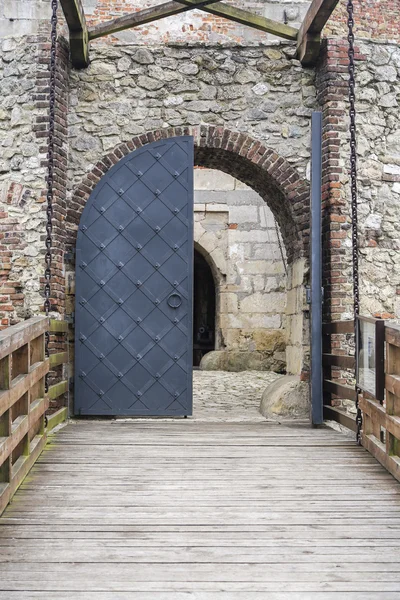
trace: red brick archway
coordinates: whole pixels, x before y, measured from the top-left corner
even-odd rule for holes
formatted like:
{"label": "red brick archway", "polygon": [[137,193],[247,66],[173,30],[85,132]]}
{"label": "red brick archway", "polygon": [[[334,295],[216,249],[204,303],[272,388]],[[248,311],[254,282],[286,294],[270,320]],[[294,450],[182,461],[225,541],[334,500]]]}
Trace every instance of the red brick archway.
{"label": "red brick archway", "polygon": [[193,135],[195,145],[195,165],[217,169],[228,173],[254,189],[268,204],[280,226],[289,262],[308,254],[309,222],[309,185],[287,161],[272,150],[245,133],[236,132],[221,127],[202,125],[204,126],[163,129],[138,135],[126,143],[122,143],[101,159],[87,175],[75,191],[67,209],[68,247],[73,248],[76,242],[77,229],[83,209],[89,196],[104,174],[124,156],[138,148],[163,138],[185,135]]}

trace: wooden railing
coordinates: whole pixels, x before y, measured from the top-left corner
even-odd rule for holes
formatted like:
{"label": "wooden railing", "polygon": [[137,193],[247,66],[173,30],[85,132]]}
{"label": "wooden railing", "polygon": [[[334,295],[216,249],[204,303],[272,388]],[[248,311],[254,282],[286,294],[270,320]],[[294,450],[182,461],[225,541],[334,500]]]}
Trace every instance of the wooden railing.
{"label": "wooden railing", "polygon": [[[337,421],[344,426],[356,432],[356,425],[355,416],[351,414],[341,406],[335,406],[335,401],[332,397],[332,395],[342,400],[356,401],[356,394],[355,387],[342,382],[341,378],[339,378],[340,370],[349,370],[354,372],[355,364],[355,360],[354,356],[342,354],[334,354],[334,342],[348,334],[354,334],[354,321],[338,321],[323,325],[323,355],[322,359],[323,369],[324,418]],[[335,379],[334,375],[338,375]]]}
{"label": "wooden railing", "polygon": [[364,395],[360,397],[360,404],[363,414],[363,422],[362,445],[394,476],[400,481],[400,327],[385,326],[385,335],[386,356],[385,363],[385,401],[381,402],[369,396]]}
{"label": "wooden railing", "polygon": [[[400,481],[400,326],[386,325],[384,329],[385,335],[381,342],[383,347],[374,350],[385,355],[385,391],[383,400],[379,400],[371,394],[364,392],[359,396],[359,405],[362,411],[363,420],[361,440],[364,447],[395,477]],[[339,321],[323,325],[324,345],[323,364],[324,418],[334,420],[356,432],[355,415],[349,414],[342,406],[334,406],[335,398],[352,400],[356,400],[355,386],[350,386],[332,379],[332,367],[354,370],[355,362],[354,357],[346,355],[335,355],[332,351],[332,335],[334,341],[338,336],[354,333],[354,321]]]}
{"label": "wooden railing", "polygon": [[[53,398],[65,392],[66,381],[50,386],[48,394],[45,394],[45,377],[51,367],[65,361],[67,356],[63,353],[45,359],[45,333],[49,326],[49,319],[40,316],[29,319],[0,332],[0,515],[43,449],[46,442],[47,432],[66,417],[66,408],[62,409],[50,418],[46,428],[45,413],[49,404],[49,398]],[[54,326],[52,321],[51,330],[61,325]]]}

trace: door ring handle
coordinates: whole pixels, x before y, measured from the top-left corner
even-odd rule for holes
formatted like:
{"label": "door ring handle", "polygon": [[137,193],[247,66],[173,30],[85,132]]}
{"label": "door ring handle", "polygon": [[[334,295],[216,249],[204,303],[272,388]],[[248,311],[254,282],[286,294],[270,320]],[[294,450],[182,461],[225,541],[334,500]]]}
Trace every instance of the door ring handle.
{"label": "door ring handle", "polygon": [[182,303],[182,298],[179,294],[175,293],[174,293],[170,295],[167,301],[167,302],[170,307],[175,309],[180,307]]}

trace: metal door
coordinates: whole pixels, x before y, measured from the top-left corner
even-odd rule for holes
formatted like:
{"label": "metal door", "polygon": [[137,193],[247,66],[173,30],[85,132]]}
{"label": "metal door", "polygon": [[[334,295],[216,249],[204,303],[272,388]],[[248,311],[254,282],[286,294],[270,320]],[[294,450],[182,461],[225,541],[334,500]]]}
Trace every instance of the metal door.
{"label": "metal door", "polygon": [[193,137],[178,137],[152,143],[126,156],[104,176],[91,195],[83,212],[78,234],[76,258],[76,342],[75,413],[83,415],[130,415],[151,416],[172,415],[179,416],[192,414],[192,298],[193,250]]}

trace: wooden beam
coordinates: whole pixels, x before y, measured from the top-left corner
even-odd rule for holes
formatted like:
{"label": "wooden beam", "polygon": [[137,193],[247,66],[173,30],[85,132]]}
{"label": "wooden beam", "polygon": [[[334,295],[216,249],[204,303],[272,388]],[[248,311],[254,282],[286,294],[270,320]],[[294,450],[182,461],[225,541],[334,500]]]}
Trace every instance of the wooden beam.
{"label": "wooden beam", "polygon": [[164,18],[188,11],[215,2],[215,0],[194,0],[194,6],[184,6],[172,0],[171,1],[133,13],[128,14],[118,18],[99,24],[88,29],[89,40],[91,40],[143,25]]}
{"label": "wooden beam", "polygon": [[298,33],[297,44],[297,56],[304,66],[310,66],[315,63],[318,58],[320,50],[321,34],[324,27],[335,8],[339,0],[313,0],[308,10]]}
{"label": "wooden beam", "polygon": [[68,330],[68,322],[63,320],[50,319],[50,332],[55,333],[66,333]]}
{"label": "wooden beam", "polygon": [[88,66],[89,61],[88,33],[84,11],[81,0],[60,0],[69,31],[70,45],[70,52],[72,65],[77,68],[84,68]]}
{"label": "wooden beam", "polygon": [[167,2],[161,5],[133,13],[93,27],[89,28],[89,40],[95,39],[101,37],[134,27],[138,26],[197,8],[205,11],[265,32],[273,34],[286,39],[293,40],[297,39],[298,30],[292,27],[283,24],[222,3],[211,0],[179,0]]}
{"label": "wooden beam", "polygon": [[[289,40],[296,40],[298,35],[298,30],[290,26],[284,24],[252,13],[221,2],[217,2],[207,6],[199,7],[206,12],[223,17],[227,19],[277,36]],[[180,3],[196,8],[195,4],[196,0],[176,0]]]}

